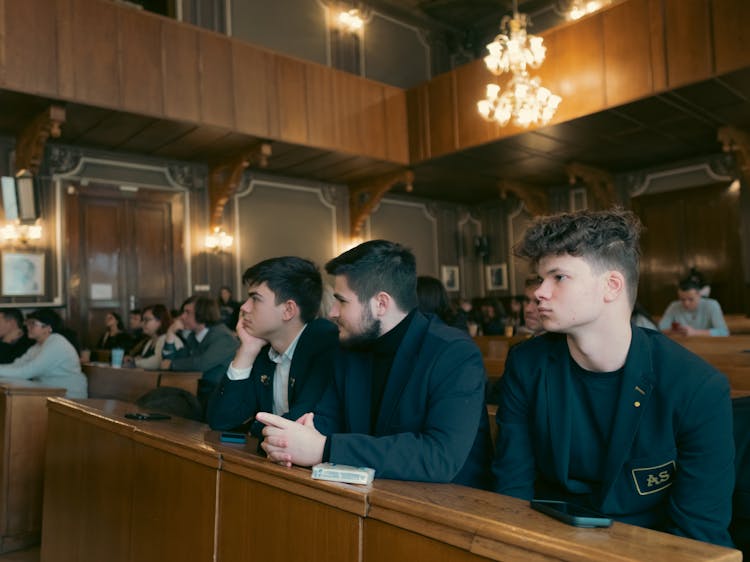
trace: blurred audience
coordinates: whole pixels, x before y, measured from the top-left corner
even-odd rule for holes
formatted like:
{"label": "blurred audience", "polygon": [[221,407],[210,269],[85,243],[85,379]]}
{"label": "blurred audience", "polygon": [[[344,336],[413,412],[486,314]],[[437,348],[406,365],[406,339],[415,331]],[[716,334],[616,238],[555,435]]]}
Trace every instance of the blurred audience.
{"label": "blurred audience", "polygon": [[[134,347],[129,357],[136,367],[152,370],[158,370],[161,366],[167,330],[173,321],[168,309],[164,305],[158,304],[147,307],[143,310],[143,331],[146,338]],[[175,351],[185,346],[180,338],[176,338],[174,343]]]}
{"label": "blurred audience", "polygon": [[133,339],[125,330],[123,322],[119,314],[114,311],[109,311],[105,317],[105,330],[97,344],[97,349],[106,349],[121,348],[128,351],[133,345]]}
{"label": "blurred audience", "polygon": [[701,296],[701,289],[705,286],[704,280],[691,272],[689,276],[681,281],[678,288],[678,299],[669,304],[660,321],[658,326],[660,330],[686,336],[728,336],[729,332],[720,305],[716,300]]}
{"label": "blurred audience", "polygon": [[20,309],[5,309],[0,312],[0,364],[11,363],[17,358],[23,355],[35,342],[27,336],[24,326],[24,319]]}
{"label": "blurred audience", "polygon": [[235,300],[234,300],[232,291],[229,286],[221,286],[219,293],[218,302],[221,320],[230,330],[235,331],[238,322],[240,306],[242,304]]}

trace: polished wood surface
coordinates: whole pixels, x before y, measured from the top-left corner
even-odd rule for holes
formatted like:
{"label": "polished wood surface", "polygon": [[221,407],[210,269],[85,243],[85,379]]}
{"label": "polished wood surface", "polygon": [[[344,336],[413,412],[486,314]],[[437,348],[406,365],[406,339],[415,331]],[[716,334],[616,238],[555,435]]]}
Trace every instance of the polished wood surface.
{"label": "polished wood surface", "polygon": [[88,379],[88,393],[91,398],[112,399],[134,402],[148,392],[158,387],[174,387],[181,388],[195,395],[197,394],[198,381],[202,376],[202,372],[162,371],[156,371],[137,368],[117,368],[103,363],[84,363],[81,368]]}
{"label": "polished wood surface", "polygon": [[39,543],[42,521],[42,505],[44,450],[47,431],[47,398],[51,396],[63,396],[66,389],[46,387],[29,381],[12,381],[0,379],[0,444],[3,459],[0,463],[0,553]]}

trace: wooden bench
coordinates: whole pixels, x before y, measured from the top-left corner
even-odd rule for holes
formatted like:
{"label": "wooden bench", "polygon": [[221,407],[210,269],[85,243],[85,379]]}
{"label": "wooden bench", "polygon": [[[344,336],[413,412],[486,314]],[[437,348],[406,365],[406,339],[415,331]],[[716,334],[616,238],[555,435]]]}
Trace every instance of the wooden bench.
{"label": "wooden bench", "polygon": [[477,336],[473,338],[484,357],[505,359],[510,348],[514,345],[530,338],[530,334],[518,334],[511,337],[501,336]]}
{"label": "wooden bench", "polygon": [[81,366],[88,379],[88,393],[90,398],[116,399],[134,403],[139,397],[156,388],[165,386],[181,388],[196,396],[198,381],[203,374],[198,372],[164,371],[155,371],[136,368],[116,368],[109,365],[97,363],[86,363]]}

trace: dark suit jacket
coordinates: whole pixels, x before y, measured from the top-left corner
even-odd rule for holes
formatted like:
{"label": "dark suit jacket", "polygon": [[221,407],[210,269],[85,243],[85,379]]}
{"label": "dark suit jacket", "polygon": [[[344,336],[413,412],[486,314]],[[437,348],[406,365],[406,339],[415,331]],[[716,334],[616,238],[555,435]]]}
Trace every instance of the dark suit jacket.
{"label": "dark suit jacket", "polygon": [[[330,380],[334,369],[334,358],[338,340],[338,331],[336,326],[328,320],[316,319],[309,323],[298,340],[291,362],[288,386],[289,412],[283,416],[293,420],[313,410]],[[268,356],[269,344],[261,349],[255,361],[249,379],[234,381],[224,375],[208,403],[207,420],[212,429],[228,430],[241,426],[259,411],[273,412],[273,382],[276,365]],[[263,424],[254,420],[249,429],[254,436],[261,437]]]}
{"label": "dark suit jacket", "polygon": [[[713,543],[731,545],[728,529],[735,472],[731,406],[728,380],[708,364],[659,332],[633,327],[633,337],[624,368],[608,451],[591,448],[585,453],[605,466],[599,487],[569,475],[570,449],[576,437],[571,430],[573,417],[586,415],[570,407],[572,392],[569,352],[564,334],[545,334],[512,348],[506,364],[497,416],[498,429],[497,452],[493,467],[497,492],[527,499],[534,497],[565,499],[592,507],[621,521]],[[589,444],[576,443],[578,449]]]}
{"label": "dark suit jacket", "polygon": [[488,487],[491,447],[484,398],[486,376],[480,351],[465,332],[447,326],[435,317],[416,312],[397,351],[386,384],[374,433],[370,426],[372,356],[366,352],[342,349],[338,357],[334,380],[315,409],[315,426],[330,439],[330,462],[375,468],[376,477],[418,481],[451,482],[479,487]]}

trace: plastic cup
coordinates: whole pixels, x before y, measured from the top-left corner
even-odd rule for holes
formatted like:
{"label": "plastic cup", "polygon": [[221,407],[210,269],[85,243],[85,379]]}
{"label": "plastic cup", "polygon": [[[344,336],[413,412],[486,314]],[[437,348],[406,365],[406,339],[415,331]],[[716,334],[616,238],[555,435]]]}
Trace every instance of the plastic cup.
{"label": "plastic cup", "polygon": [[122,367],[123,360],[124,356],[124,349],[120,348],[113,348],[111,351],[111,366],[118,368]]}

